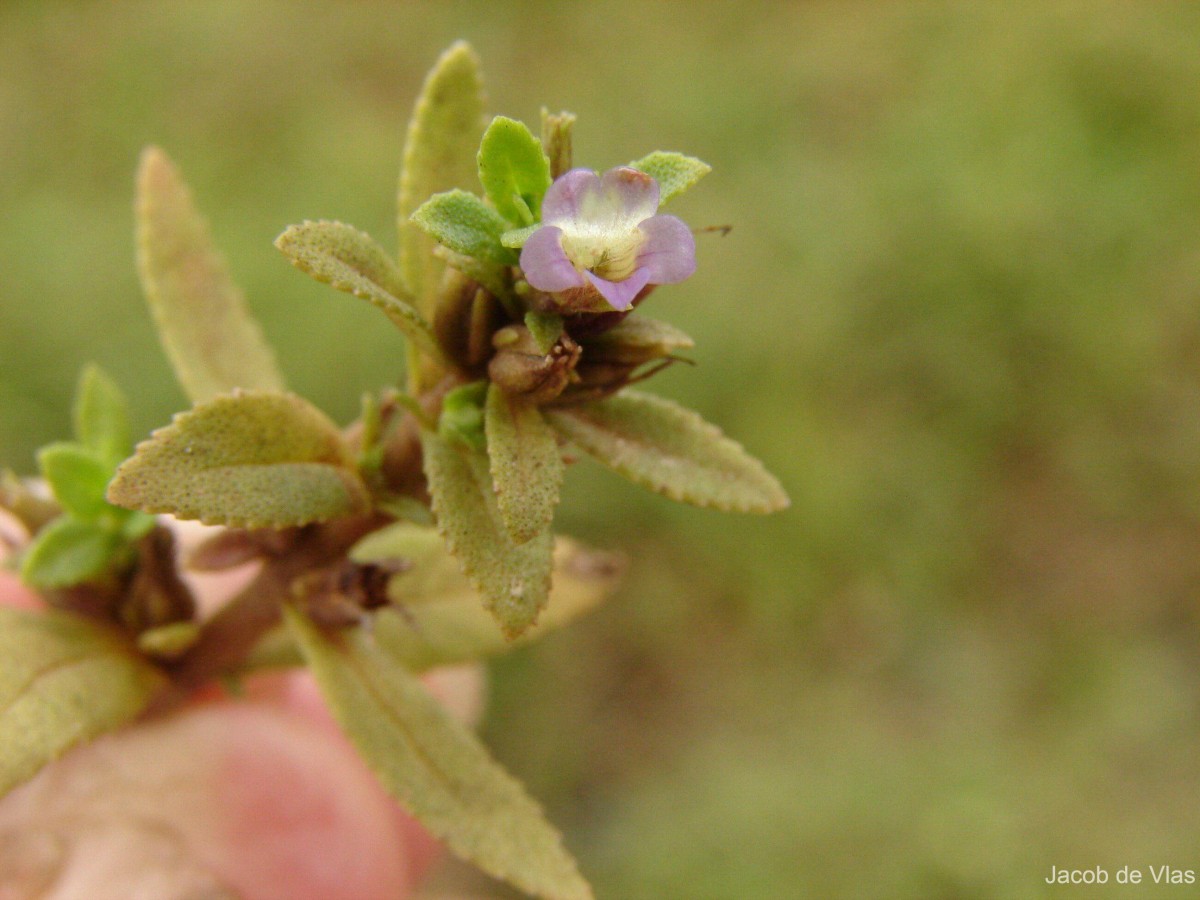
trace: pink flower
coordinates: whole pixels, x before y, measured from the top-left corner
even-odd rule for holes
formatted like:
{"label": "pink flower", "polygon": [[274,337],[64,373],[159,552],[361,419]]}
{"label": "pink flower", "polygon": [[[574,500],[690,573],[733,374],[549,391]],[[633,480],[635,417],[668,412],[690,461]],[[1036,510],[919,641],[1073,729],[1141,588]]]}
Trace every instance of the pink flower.
{"label": "pink flower", "polygon": [[581,167],[564,173],[548,188],[542,204],[542,226],[525,241],[519,261],[530,286],[557,296],[565,305],[576,311],[628,310],[646,285],[679,283],[695,271],[695,244],[690,230],[678,217],[657,214],[660,187],[652,177],[630,167],[616,167],[600,175]]}

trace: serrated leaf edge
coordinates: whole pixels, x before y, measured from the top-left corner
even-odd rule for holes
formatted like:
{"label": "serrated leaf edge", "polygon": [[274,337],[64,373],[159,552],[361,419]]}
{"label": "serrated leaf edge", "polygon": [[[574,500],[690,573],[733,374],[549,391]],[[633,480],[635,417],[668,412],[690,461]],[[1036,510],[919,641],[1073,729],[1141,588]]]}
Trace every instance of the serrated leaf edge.
{"label": "serrated leaf edge", "polygon": [[[154,515],[169,514],[188,521],[197,521],[205,525],[215,525],[236,528],[285,528],[300,524],[309,524],[330,521],[343,515],[312,518],[300,523],[290,520],[261,519],[249,519],[238,517],[208,517],[175,507],[129,504],[124,503],[114,495],[114,488],[119,494],[121,470],[136,458],[142,447],[152,444],[196,411],[194,407],[174,414],[170,423],[152,431],[148,437],[137,444],[131,457],[119,467],[109,486],[106,499],[114,505],[126,509],[133,509]],[[302,465],[328,467],[339,472],[350,488],[362,498],[363,507],[359,511],[366,512],[370,504],[369,491],[353,467],[352,462],[346,452],[343,466],[331,463],[305,461],[259,464],[262,468],[280,465]],[[209,399],[206,403],[225,397],[243,396],[250,394],[277,394],[299,398],[290,392],[252,391],[235,390]],[[308,405],[308,401],[298,398]]]}
{"label": "serrated leaf edge", "polygon": [[[304,221],[288,226],[273,242],[290,264],[318,282],[366,301],[380,310],[406,335],[414,339],[423,350],[441,359],[443,354],[430,325],[417,309],[400,270],[367,233],[348,224],[335,220],[318,219]],[[334,226],[351,230],[379,249],[390,268],[389,274],[396,280],[392,285],[377,285],[394,303],[384,303],[374,294],[336,276],[318,271],[308,262],[288,252],[292,242],[307,229],[322,226]]]}
{"label": "serrated leaf edge", "polygon": [[[562,426],[560,417],[587,410],[588,406],[547,411],[547,419],[564,440],[574,444],[605,466],[636,484],[675,501],[702,508],[709,508],[721,511],[754,514],[768,514],[781,511],[790,506],[790,500],[777,478],[768,471],[762,462],[745,450],[744,446],[694,411],[661,397],[626,389],[625,394],[669,407],[691,419],[705,435],[727,443],[742,456],[747,465],[761,475],[768,487],[769,496],[764,496],[762,503],[753,501],[724,503],[687,496],[686,490],[674,488],[645,477],[639,472],[626,466],[612,463],[579,442],[568,427]],[[622,437],[628,443],[636,443],[633,438]]]}

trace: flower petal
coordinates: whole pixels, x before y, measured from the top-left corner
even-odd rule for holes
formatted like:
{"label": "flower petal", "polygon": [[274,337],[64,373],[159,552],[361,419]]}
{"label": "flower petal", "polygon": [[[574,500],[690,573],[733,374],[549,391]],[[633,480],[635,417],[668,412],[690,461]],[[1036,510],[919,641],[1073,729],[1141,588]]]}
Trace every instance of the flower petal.
{"label": "flower petal", "polygon": [[594,172],[585,168],[575,168],[565,173],[555,180],[547,190],[542,203],[542,222],[546,225],[553,225],[578,218],[581,214],[584,197],[598,195],[600,188],[600,177]]}
{"label": "flower petal", "polygon": [[645,267],[639,267],[627,278],[621,281],[614,282],[600,277],[589,271],[585,271],[584,275],[611,306],[618,310],[625,310],[630,308],[637,295],[650,282],[650,273]]}
{"label": "flower petal", "polygon": [[639,227],[648,237],[638,256],[637,264],[649,271],[649,282],[656,284],[671,284],[683,281],[694,273],[696,266],[694,237],[686,224],[676,217],[668,215],[657,215],[642,222]]}
{"label": "flower petal", "polygon": [[561,245],[562,230],[555,226],[546,226],[536,230],[526,241],[520,254],[520,264],[527,281],[536,289],[549,292],[562,291],[585,285],[585,281],[567,257]]}
{"label": "flower petal", "polygon": [[600,177],[600,191],[607,202],[605,207],[611,207],[620,211],[619,218],[634,226],[656,214],[659,203],[659,187],[654,178],[640,171],[627,166],[621,166],[609,170]]}

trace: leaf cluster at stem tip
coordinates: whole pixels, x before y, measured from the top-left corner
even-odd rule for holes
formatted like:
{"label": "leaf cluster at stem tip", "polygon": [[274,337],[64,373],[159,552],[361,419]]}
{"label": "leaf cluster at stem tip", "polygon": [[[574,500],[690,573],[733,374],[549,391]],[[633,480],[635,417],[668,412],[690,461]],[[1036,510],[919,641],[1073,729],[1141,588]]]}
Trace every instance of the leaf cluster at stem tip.
{"label": "leaf cluster at stem tip", "polygon": [[39,589],[52,589],[114,576],[133,562],[133,545],[154,526],[154,519],[143,512],[117,506],[106,500],[106,489],[117,465],[127,456],[131,448],[127,404],[116,384],[96,366],[89,366],[80,377],[73,413],[75,441],[53,443],[38,451],[39,470],[61,508],[61,514],[40,529],[22,557],[20,574],[26,583]]}

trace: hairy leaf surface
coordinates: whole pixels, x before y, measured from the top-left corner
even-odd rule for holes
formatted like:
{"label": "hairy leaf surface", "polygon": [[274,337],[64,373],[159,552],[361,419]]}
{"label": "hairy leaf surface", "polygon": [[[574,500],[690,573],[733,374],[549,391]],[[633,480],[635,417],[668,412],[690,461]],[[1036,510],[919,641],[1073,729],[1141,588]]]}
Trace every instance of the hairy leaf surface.
{"label": "hairy leaf surface", "polygon": [[381,610],[376,619],[375,632],[380,644],[412,670],[419,671],[441,665],[472,661],[501,653],[562,626],[599,604],[615,587],[624,565],[622,559],[612,554],[591,550],[566,537],[556,538],[553,559],[553,583],[548,604],[535,625],[514,642],[505,639],[482,603],[479,594],[434,529],[399,521],[364,538],[352,551],[351,557],[361,563],[404,562],[405,570],[389,579],[388,596],[398,608]]}
{"label": "hairy leaf surface", "polygon": [[71,614],[53,611],[32,612],[0,608],[0,796],[5,794],[72,747],[115,728],[137,716],[166,681],[164,677],[116,633]]}
{"label": "hairy leaf surface", "polygon": [[169,512],[180,518],[240,527],[286,527],[362,513],[368,509],[369,497],[337,428],[323,413],[297,395],[270,392],[243,392],[218,397],[176,416],[171,424],[153,433],[118,470],[107,494],[111,503],[155,513]]}
{"label": "hairy leaf surface", "polygon": [[422,434],[425,468],[438,529],[465,572],[483,597],[485,605],[500,623],[507,637],[515,638],[533,625],[547,600],[551,573],[553,538],[548,529],[519,546],[510,536],[499,511],[490,476],[487,456],[459,442],[426,432]]}
{"label": "hairy leaf surface", "polygon": [[341,222],[323,221],[307,221],[289,227],[275,240],[275,245],[297,268],[323,283],[367,301],[383,311],[396,326],[429,353],[441,355],[429,325],[412,304],[399,271],[386,254],[367,234]]}
{"label": "hairy leaf surface", "polygon": [[508,394],[492,383],[487,392],[484,421],[490,469],[500,516],[511,538],[519,544],[528,541],[549,528],[559,498],[564,472],[555,432],[546,423],[538,406],[522,396]]}
{"label": "hairy leaf surface", "polygon": [[42,448],[37,455],[39,468],[56,498],[65,510],[84,520],[96,519],[105,509],[111,509],[104,498],[106,487],[112,475],[112,467],[99,459],[94,453],[78,444],[65,442],[55,442]]}
{"label": "hairy leaf surface", "polygon": [[658,182],[660,193],[660,206],[692,186],[711,171],[711,167],[698,159],[674,152],[656,151],[628,165],[633,168],[648,174]]}
{"label": "hairy leaf surface", "polygon": [[693,412],[663,398],[626,389],[613,397],[585,406],[548,411],[548,418],[559,432],[593,457],[638,484],[676,500],[727,511],[767,513],[785,508],[790,501],[778,481],[737,443]]}
{"label": "hairy leaf surface", "polygon": [[132,442],[127,403],[117,384],[95,365],[89,365],[82,371],[75,396],[72,412],[75,436],[78,441],[111,469],[128,456]]}
{"label": "hairy leaf surface", "polygon": [[398,222],[400,238],[400,266],[407,288],[417,302],[417,308],[427,319],[433,317],[433,300],[445,263],[432,254],[434,242],[409,219],[412,213],[433,194],[456,188],[472,188],[476,174],[476,154],[483,131],[483,88],[477,55],[469,45],[459,41],[444,52],[426,78],[408,127],[398,198]]}
{"label": "hairy leaf surface", "polygon": [[501,244],[501,237],[508,227],[507,222],[494,210],[489,207],[475,194],[456,189],[448,192],[436,194],[414,212],[411,220],[437,241],[451,251],[490,262],[508,265],[517,263],[517,253]]}
{"label": "hairy leaf surface", "polygon": [[556,831],[522,786],[493,760],[482,742],[464,725],[453,719],[428,693],[414,675],[377,644],[363,628],[351,628],[334,635],[326,634],[294,609],[287,610],[287,620],[333,714],[388,791],[433,834],[445,840],[452,851],[492,875],[538,897],[560,900],[581,900],[593,896]]}
{"label": "hairy leaf surface", "polygon": [[283,390],[284,382],[258,324],[249,314],[243,295],[230,277],[225,263],[212,244],[207,224],[195,207],[191,194],[165,153],[154,146],[143,151],[137,181],[137,238],[139,271],[142,285],[167,355],[184,390],[192,401],[201,401],[236,388]]}
{"label": "hairy leaf surface", "polygon": [[64,515],[40,530],[22,558],[21,577],[26,584],[42,589],[63,587],[88,581],[105,572],[116,560],[123,548],[122,536],[98,522],[84,521]]}
{"label": "hairy leaf surface", "polygon": [[539,142],[524,123],[499,115],[490,124],[483,136],[478,153],[479,178],[487,196],[499,213],[511,222],[521,226],[531,225],[539,219],[542,198],[551,183],[550,163]]}

